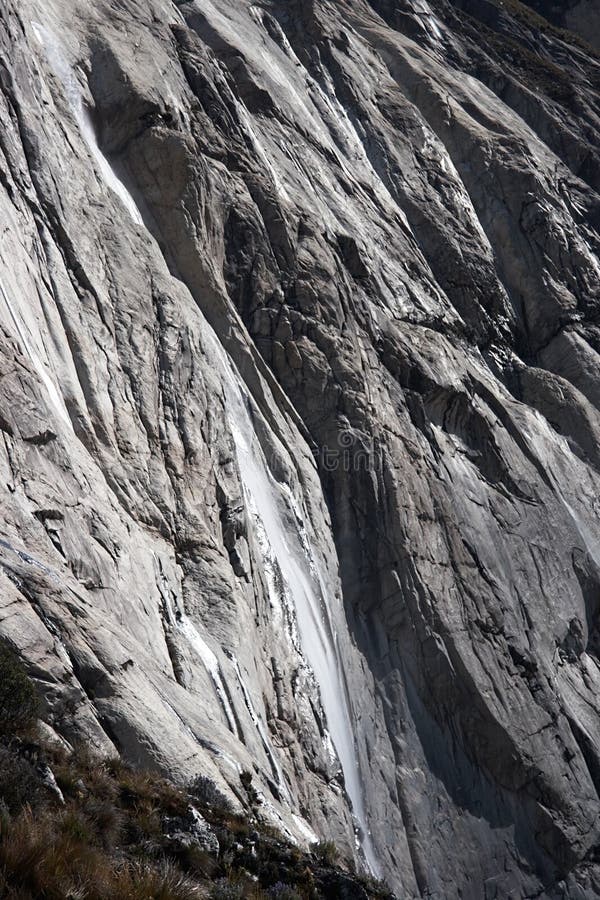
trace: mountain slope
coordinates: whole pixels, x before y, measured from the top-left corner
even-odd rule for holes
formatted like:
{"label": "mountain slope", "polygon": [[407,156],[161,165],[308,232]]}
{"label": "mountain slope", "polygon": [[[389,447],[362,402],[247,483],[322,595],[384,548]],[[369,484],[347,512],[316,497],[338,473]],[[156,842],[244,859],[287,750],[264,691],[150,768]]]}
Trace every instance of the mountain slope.
{"label": "mountain slope", "polygon": [[0,632],[18,647],[45,696],[46,717],[62,736],[186,780],[200,771],[230,791],[243,769],[253,769],[265,817],[295,839],[331,838],[406,897],[595,896],[600,803],[599,672],[600,528],[599,148],[600,64],[592,49],[513,0],[209,2],[9,0],[0,13],[0,466]]}

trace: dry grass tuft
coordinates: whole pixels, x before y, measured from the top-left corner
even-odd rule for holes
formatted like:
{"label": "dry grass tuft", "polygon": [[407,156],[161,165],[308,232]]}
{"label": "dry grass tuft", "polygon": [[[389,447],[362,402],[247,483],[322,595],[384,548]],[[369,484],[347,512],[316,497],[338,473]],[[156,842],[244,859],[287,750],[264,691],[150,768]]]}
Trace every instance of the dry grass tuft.
{"label": "dry grass tuft", "polygon": [[92,826],[87,818],[70,810],[59,816],[47,812],[40,816],[29,810],[25,810],[8,825],[4,824],[0,840],[0,869],[5,888],[2,896],[48,900],[152,900],[197,900],[201,896],[199,886],[189,879],[173,864],[164,861],[156,863],[129,861],[118,862],[93,843]]}

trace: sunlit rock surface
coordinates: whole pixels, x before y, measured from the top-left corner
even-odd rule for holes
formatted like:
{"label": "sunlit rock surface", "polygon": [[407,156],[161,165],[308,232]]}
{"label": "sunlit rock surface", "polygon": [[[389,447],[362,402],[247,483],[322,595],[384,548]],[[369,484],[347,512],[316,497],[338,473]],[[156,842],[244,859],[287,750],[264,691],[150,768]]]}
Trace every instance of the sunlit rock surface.
{"label": "sunlit rock surface", "polygon": [[594,897],[600,895],[600,519],[600,198],[600,65],[580,13],[597,22],[600,4],[587,0],[560,14],[529,4],[579,35],[570,37],[515,0],[262,0],[118,0],[2,0],[0,21],[0,632],[19,648],[44,694],[47,720],[66,741],[83,741],[185,780],[202,772],[240,803],[240,771],[252,770],[265,817],[301,843],[325,837],[389,882],[402,898]]}

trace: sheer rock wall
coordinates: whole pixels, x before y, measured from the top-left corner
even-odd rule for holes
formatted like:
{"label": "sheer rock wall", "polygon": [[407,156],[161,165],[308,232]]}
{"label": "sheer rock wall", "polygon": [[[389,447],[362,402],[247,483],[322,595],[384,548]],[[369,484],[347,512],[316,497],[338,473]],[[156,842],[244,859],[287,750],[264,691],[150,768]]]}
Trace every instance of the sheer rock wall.
{"label": "sheer rock wall", "polygon": [[600,892],[596,861],[600,836],[600,500],[600,152],[600,63],[590,48],[538,18],[516,0],[292,0],[167,2],[163,0],[4,0],[0,19],[0,633],[19,647],[44,695],[48,722],[69,741],[83,740],[184,779],[203,771],[241,801],[239,770],[253,770],[264,815],[302,842],[316,833],[357,854],[350,804],[290,594],[244,479],[227,385],[233,374],[253,420],[252,446],[268,468],[288,529],[307,543],[305,563],[323,595],[353,722],[365,813],[378,869],[403,898],[594,897]]}

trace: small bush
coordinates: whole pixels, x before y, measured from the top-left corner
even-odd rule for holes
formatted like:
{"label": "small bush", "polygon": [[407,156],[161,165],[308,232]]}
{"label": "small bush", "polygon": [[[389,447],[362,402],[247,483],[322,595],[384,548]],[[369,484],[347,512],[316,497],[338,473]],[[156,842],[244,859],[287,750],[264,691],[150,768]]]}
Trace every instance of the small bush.
{"label": "small bush", "polygon": [[78,810],[73,809],[69,809],[61,816],[59,821],[60,831],[65,837],[76,842],[90,844],[95,842],[94,839],[93,827],[85,815]]}
{"label": "small bush", "polygon": [[381,898],[381,900],[395,900],[394,896],[384,881],[365,874],[358,876],[357,880],[367,892],[370,897],[377,898]]}
{"label": "small bush", "polygon": [[9,808],[3,800],[0,800],[0,839],[3,834],[7,833],[10,827],[12,821],[12,817]]}
{"label": "small bush", "polygon": [[247,795],[248,800],[250,807],[255,807],[261,805],[261,800],[257,792],[252,783],[253,781],[253,774],[247,770],[243,770],[240,774],[240,781]]}
{"label": "small bush", "polygon": [[122,765],[114,772],[119,785],[121,801],[126,808],[149,810],[160,808],[161,813],[172,816],[185,815],[188,807],[188,799],[180,790],[153,772],[141,772]]}
{"label": "small bush", "polygon": [[246,893],[244,885],[240,882],[233,881],[226,878],[221,878],[213,886],[210,893],[210,900],[244,900]]}
{"label": "small bush", "polygon": [[339,857],[339,852],[334,842],[330,841],[320,841],[312,846],[312,852],[320,861],[328,865],[333,866],[335,865]]}
{"label": "small bush", "polygon": [[276,882],[267,892],[267,897],[273,900],[302,900],[302,897],[293,887],[286,883],[282,882]]}
{"label": "small bush", "polygon": [[190,795],[202,805],[228,813],[233,812],[233,806],[227,796],[221,791],[213,780],[204,775],[199,775],[189,784],[188,788]]}
{"label": "small bush", "polygon": [[107,802],[116,803],[119,793],[119,786],[106,761],[100,760],[85,748],[77,747],[72,755],[56,754],[53,769],[59,786],[65,795],[74,798],[79,797],[82,793],[92,796],[101,797]]}
{"label": "small bush", "polygon": [[39,712],[39,700],[33,683],[27,674],[20,660],[11,648],[4,642],[0,642],[0,736],[13,736],[17,734],[28,734],[33,728]]}
{"label": "small bush", "polygon": [[0,798],[10,813],[17,813],[26,805],[36,808],[45,803],[49,799],[49,795],[36,773],[34,768],[28,760],[12,752],[8,748],[0,747]]}

